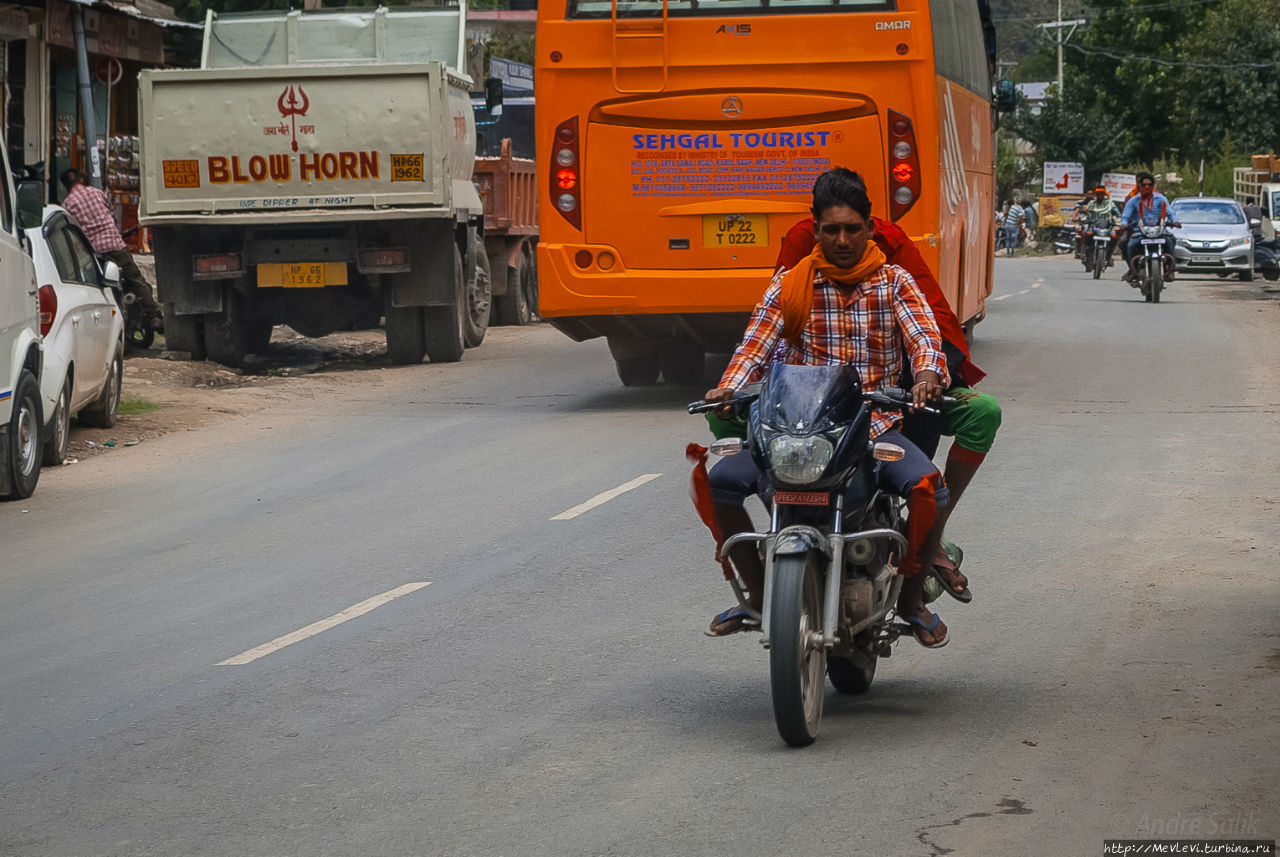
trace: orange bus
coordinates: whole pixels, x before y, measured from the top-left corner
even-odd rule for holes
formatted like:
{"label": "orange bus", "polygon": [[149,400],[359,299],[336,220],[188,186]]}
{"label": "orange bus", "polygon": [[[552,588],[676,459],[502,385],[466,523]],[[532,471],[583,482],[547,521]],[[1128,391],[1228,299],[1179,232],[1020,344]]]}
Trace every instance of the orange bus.
{"label": "orange bus", "polygon": [[992,83],[994,40],[987,0],[540,0],[535,74],[537,146],[548,179],[540,197],[539,304],[541,316],[576,341],[605,336],[624,385],[700,382],[706,352],[730,351],[742,334],[748,314],[769,283],[783,234],[807,215],[814,178],[832,166],[848,166],[865,176],[876,215],[895,221],[912,237],[936,274],[960,320],[970,326],[982,318],[991,280],[995,212]]}

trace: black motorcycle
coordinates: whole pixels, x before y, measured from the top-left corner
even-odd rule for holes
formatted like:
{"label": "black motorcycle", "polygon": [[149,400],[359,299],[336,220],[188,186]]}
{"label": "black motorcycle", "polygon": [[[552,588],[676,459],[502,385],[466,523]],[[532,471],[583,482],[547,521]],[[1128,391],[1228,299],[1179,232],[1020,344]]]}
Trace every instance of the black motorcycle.
{"label": "black motorcycle", "polygon": [[1158,225],[1148,225],[1139,223],[1141,256],[1138,258],[1137,275],[1140,290],[1146,302],[1159,303],[1165,280],[1165,271],[1166,263],[1172,269],[1173,259],[1165,252],[1166,246],[1165,238],[1167,222],[1163,217]]}
{"label": "black motorcycle", "polygon": [[[866,693],[874,679],[878,658],[890,656],[892,644],[912,627],[893,616],[902,581],[896,567],[907,546],[905,520],[906,499],[877,488],[878,462],[903,458],[902,446],[869,440],[873,407],[900,410],[911,407],[911,393],[895,387],[866,393],[853,366],[800,366],[780,364],[771,367],[764,381],[728,400],[735,412],[748,418],[748,439],[726,438],[711,444],[713,454],[751,454],[762,473],[760,493],[772,516],[767,531],[735,534],[722,545],[722,557],[739,542],[757,543],[766,562],[761,613],[749,609],[742,580],[730,580],[740,604],[764,635],[763,643],[769,651],[773,708],[778,731],[788,744],[802,747],[815,741],[821,717],[827,676],[839,693]],[[721,406],[704,400],[688,405],[689,413],[705,413]]]}

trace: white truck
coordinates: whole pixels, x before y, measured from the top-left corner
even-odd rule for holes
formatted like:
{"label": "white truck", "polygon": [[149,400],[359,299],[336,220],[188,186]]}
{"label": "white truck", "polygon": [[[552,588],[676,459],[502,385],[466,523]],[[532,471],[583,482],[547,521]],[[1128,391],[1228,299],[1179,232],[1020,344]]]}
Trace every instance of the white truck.
{"label": "white truck", "polygon": [[[323,336],[335,330],[376,327],[384,317],[389,355],[394,363],[451,362],[482,341],[488,324],[491,289],[483,243],[483,206],[472,180],[476,137],[465,58],[465,5],[428,9],[207,14],[201,69],[141,72],[140,89],[142,192],[140,222],[151,229],[168,349],[234,366],[267,346],[273,325],[284,322],[306,336]],[[500,102],[501,87],[489,86],[494,103]]]}
{"label": "white truck", "polygon": [[1233,197],[1243,205],[1249,197],[1253,198],[1264,212],[1263,231],[1264,240],[1273,238],[1280,229],[1280,181],[1276,181],[1277,175],[1268,170],[1261,170],[1250,167],[1240,167],[1233,170]]}

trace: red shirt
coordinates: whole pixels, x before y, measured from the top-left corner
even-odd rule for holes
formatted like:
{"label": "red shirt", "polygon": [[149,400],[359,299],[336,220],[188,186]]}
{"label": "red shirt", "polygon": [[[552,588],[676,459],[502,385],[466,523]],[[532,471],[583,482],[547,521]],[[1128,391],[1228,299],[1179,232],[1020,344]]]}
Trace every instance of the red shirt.
{"label": "red shirt", "polygon": [[103,254],[128,249],[115,222],[113,211],[104,192],[98,189],[81,183],[74,186],[63,201],[62,206],[75,219],[92,246],[95,253]]}
{"label": "red shirt", "polygon": [[[964,360],[957,369],[965,385],[972,386],[980,382],[987,374],[971,361],[963,328],[942,292],[940,286],[923,258],[905,231],[893,223],[872,216],[873,234],[872,238],[885,254],[888,264],[901,267],[911,275],[930,306],[935,320],[943,339],[963,354]],[[799,222],[786,233],[775,266],[775,271],[789,269],[811,253],[815,243],[813,218]]]}

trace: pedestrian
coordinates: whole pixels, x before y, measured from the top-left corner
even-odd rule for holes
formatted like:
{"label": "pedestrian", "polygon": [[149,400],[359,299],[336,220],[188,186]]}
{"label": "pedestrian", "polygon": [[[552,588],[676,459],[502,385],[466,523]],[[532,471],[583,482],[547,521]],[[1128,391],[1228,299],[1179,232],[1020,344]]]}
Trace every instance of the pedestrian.
{"label": "pedestrian", "polygon": [[1247,196],[1243,210],[1255,243],[1262,239],[1262,225],[1263,213],[1261,208],[1257,203],[1255,197]]}
{"label": "pedestrian", "polygon": [[1025,222],[1025,209],[1019,204],[1019,200],[1015,197],[1006,210],[1004,223],[1006,248],[1009,256],[1013,256],[1014,252],[1020,241]]}
{"label": "pedestrian", "polygon": [[150,286],[140,271],[119,230],[106,194],[98,188],[84,184],[78,170],[70,167],[59,176],[67,194],[61,205],[78,223],[96,254],[116,263],[120,270],[124,291],[133,295],[141,308],[143,316],[153,329],[163,331],[163,318]]}

